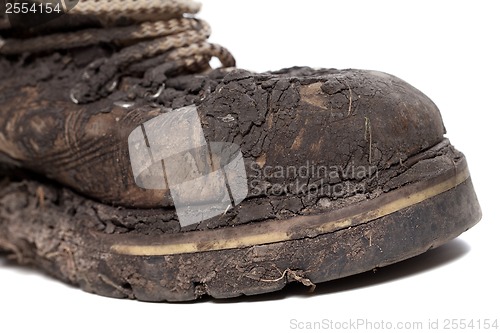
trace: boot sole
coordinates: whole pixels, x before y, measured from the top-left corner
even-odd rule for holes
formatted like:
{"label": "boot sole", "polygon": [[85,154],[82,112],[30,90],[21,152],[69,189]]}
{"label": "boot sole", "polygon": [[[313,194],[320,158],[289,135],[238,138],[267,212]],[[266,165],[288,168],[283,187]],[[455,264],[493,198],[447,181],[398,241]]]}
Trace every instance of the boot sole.
{"label": "boot sole", "polygon": [[[225,298],[271,292],[282,289],[288,282],[298,281],[311,286],[317,283],[333,280],[384,266],[413,257],[445,243],[475,225],[481,219],[481,213],[469,174],[465,158],[461,158],[453,168],[446,168],[433,177],[429,178],[346,208],[314,216],[301,216],[281,221],[272,221],[221,229],[201,231],[155,237],[151,236],[129,237],[94,235],[100,244],[106,244],[101,248],[106,257],[107,272],[122,272],[119,277],[113,277],[113,281],[128,281],[126,290],[112,292],[112,296],[135,298],[150,301],[188,301],[207,294],[215,298]],[[104,290],[93,287],[91,291],[100,293]],[[111,290],[104,282],[105,291]],[[132,280],[132,271],[136,275]]]}
{"label": "boot sole", "polygon": [[[206,295],[216,298],[225,298],[266,293],[281,290],[288,282],[297,281],[312,287],[317,283],[338,279],[411,258],[443,244],[475,225],[481,219],[481,212],[463,154],[452,163],[442,163],[436,172],[423,176],[419,180],[382,194],[377,197],[318,215],[299,216],[285,220],[275,220],[218,229],[161,235],[106,234],[84,225],[33,223],[25,227],[23,239],[36,235],[58,235],[59,245],[55,255],[49,252],[40,254],[40,245],[30,261],[62,279],[78,285],[86,291],[110,297],[136,299],[144,301],[190,301]],[[9,240],[20,238],[16,231],[23,227],[18,218],[16,228],[0,225]],[[28,256],[16,245],[11,247],[21,263]],[[0,245],[7,248],[5,239]]]}

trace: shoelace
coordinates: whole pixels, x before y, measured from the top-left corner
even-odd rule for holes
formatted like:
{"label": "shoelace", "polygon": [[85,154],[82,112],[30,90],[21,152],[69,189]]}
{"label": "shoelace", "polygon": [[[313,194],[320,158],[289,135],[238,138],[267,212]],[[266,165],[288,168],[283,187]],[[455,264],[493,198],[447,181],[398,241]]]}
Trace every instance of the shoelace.
{"label": "shoelace", "polygon": [[[182,70],[193,72],[199,72],[209,68],[209,62],[214,56],[219,59],[223,67],[235,67],[235,61],[230,52],[221,46],[207,42],[211,32],[209,24],[192,16],[200,10],[200,4],[190,0],[80,0],[76,6],[67,14],[76,17],[89,17],[99,20],[103,27],[56,33],[19,39],[12,38],[0,39],[0,54],[7,55],[50,51],[95,45],[102,43],[112,43],[124,46],[109,58],[96,60],[87,67],[79,81],[71,91],[71,100],[75,103],[88,103],[107,95],[117,86],[118,74],[132,64],[157,58],[156,63],[168,64],[165,70],[172,73]],[[0,30],[6,23],[0,22]],[[128,23],[123,26],[124,19]]]}

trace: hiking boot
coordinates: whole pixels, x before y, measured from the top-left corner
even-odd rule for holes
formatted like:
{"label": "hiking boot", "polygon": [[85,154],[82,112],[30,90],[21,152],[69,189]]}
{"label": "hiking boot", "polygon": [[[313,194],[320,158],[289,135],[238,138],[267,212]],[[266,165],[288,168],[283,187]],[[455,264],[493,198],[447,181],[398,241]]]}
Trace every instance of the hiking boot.
{"label": "hiking boot", "polygon": [[[312,289],[316,284],[371,270],[413,257],[457,237],[480,220],[481,214],[464,156],[449,143],[438,108],[426,95],[399,78],[378,71],[296,68],[258,74],[237,68],[228,50],[208,43],[209,25],[189,16],[200,9],[191,1],[150,1],[148,6],[138,1],[86,1],[75,5],[67,14],[35,26],[16,26],[4,19],[0,26],[0,168],[3,179],[0,188],[0,249],[19,263],[33,265],[64,281],[99,295],[148,301],[188,301],[207,295],[218,299],[280,291],[289,282],[299,282]],[[222,68],[212,69],[208,63],[214,55],[221,60]]]}

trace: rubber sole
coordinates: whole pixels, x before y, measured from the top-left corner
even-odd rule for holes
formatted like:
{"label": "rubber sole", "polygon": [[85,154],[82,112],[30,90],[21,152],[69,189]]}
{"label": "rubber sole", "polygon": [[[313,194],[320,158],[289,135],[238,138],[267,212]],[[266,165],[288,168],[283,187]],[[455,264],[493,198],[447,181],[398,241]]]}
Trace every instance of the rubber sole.
{"label": "rubber sole", "polygon": [[[50,225],[42,223],[25,226],[24,235],[19,235],[19,228],[0,226],[10,240],[12,251],[21,262],[33,251],[20,248],[21,242],[11,241],[17,237],[25,239],[34,234],[60,238],[55,252],[37,250],[29,260],[60,278],[78,285],[86,291],[106,296],[158,302],[165,301],[190,301],[206,295],[216,298],[227,298],[271,292],[282,289],[288,282],[297,281],[309,286],[363,272],[410,258],[453,239],[477,223],[482,215],[472,184],[464,156],[458,155],[444,164],[436,159],[437,171],[421,175],[419,179],[371,199],[320,215],[299,216],[285,220],[276,220],[213,230],[195,231],[157,236],[147,235],[107,234],[85,225],[64,223]],[[0,247],[8,248],[7,240],[0,240]]]}

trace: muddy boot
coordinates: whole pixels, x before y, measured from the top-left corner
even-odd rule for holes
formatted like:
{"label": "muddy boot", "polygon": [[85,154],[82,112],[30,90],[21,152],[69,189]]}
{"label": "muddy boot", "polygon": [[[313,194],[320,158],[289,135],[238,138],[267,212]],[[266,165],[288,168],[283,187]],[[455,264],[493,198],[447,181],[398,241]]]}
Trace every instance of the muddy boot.
{"label": "muddy boot", "polygon": [[[479,221],[481,214],[464,156],[449,143],[438,108],[424,94],[399,78],[377,71],[295,68],[257,74],[237,68],[227,49],[207,42],[210,30],[206,23],[183,13],[195,14],[200,6],[188,1],[121,1],[86,1],[75,5],[68,13],[36,25],[16,24],[0,17],[0,214],[0,249],[11,259],[37,267],[62,280],[99,295],[148,301],[188,301],[207,295],[220,299],[280,290],[289,282],[301,283],[313,290],[315,284],[363,272],[413,257],[456,237]],[[223,68],[211,69],[208,61],[214,56],[220,58]]]}

